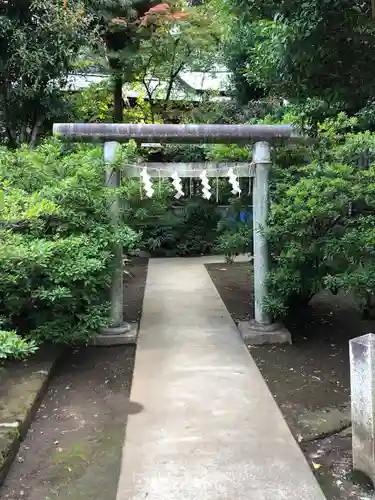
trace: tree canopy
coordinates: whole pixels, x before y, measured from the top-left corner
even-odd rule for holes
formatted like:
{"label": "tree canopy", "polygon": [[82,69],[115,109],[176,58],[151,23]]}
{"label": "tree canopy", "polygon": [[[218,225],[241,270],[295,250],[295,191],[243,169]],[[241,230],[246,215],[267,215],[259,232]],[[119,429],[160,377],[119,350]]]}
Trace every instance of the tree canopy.
{"label": "tree canopy", "polygon": [[[349,109],[358,109],[375,96],[374,78],[375,74],[375,41],[374,0],[308,0],[304,1],[290,0],[281,1],[265,0],[231,0],[231,7],[234,20],[228,43],[228,51],[232,58],[232,68],[237,57],[241,73],[239,83],[244,80],[249,85],[262,88],[268,93],[300,101],[309,98],[318,98],[330,102],[340,102]],[[241,46],[240,50],[236,53],[237,46]]]}
{"label": "tree canopy", "polygon": [[187,70],[194,71],[205,71],[210,70],[220,62],[219,54],[221,39],[221,29],[219,23],[215,21],[215,12],[210,4],[187,8],[180,3],[174,5],[175,12],[170,14],[161,13],[154,13],[148,20],[151,25],[151,32],[149,36],[142,39],[135,64],[136,70],[133,78],[142,84],[146,92],[146,96],[150,105],[151,122],[155,120],[154,106],[156,97],[162,97],[161,102],[164,109],[168,106],[172,96],[172,91],[178,86],[180,73]]}
{"label": "tree canopy", "polygon": [[59,97],[68,75],[74,68],[77,53],[82,45],[90,43],[90,38],[95,37],[95,30],[89,31],[92,17],[85,12],[84,4],[77,0],[70,0],[64,9],[58,2],[47,0],[23,0],[22,2],[16,1],[1,2],[0,21],[0,137],[12,146],[22,142],[35,143],[40,129],[45,121],[56,111],[59,105]]}

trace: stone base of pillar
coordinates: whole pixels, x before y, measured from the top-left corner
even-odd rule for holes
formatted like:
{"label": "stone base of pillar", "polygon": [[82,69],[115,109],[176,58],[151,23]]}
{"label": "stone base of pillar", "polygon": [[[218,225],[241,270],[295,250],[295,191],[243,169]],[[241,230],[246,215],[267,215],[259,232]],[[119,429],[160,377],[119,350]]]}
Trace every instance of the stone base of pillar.
{"label": "stone base of pillar", "polygon": [[253,320],[248,321],[239,321],[237,326],[242,338],[247,345],[283,344],[287,343],[291,345],[292,341],[290,332],[280,323],[275,323],[268,325],[263,325]]}
{"label": "stone base of pillar", "polygon": [[108,328],[102,329],[99,334],[92,339],[89,344],[93,346],[111,346],[131,344],[136,344],[137,340],[139,325],[138,323],[124,323],[123,327]]}

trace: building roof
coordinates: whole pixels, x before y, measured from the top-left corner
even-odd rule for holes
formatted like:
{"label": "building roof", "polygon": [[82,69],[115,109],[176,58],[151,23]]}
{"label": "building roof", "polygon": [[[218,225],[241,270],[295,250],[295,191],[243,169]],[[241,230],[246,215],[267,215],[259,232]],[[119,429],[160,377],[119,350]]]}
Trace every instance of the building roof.
{"label": "building roof", "polygon": [[[229,72],[221,67],[209,72],[187,71],[182,71],[174,83],[171,94],[171,100],[180,101],[188,99],[192,101],[201,101],[203,94],[214,93],[221,94],[210,98],[217,100],[225,99],[225,95],[229,79]],[[84,90],[93,84],[98,84],[109,80],[110,76],[103,74],[76,73],[70,75],[65,90],[76,91]],[[147,81],[147,87],[152,94],[154,99],[165,99],[169,82],[150,77]],[[144,84],[135,82],[134,84],[126,83],[123,88],[124,97],[129,98],[136,98],[143,94],[147,100],[148,96]]]}

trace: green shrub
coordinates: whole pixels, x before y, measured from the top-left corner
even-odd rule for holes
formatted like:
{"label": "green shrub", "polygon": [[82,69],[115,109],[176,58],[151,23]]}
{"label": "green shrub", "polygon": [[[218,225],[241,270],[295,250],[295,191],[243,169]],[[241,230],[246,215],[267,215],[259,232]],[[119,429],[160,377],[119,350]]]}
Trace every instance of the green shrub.
{"label": "green shrub", "polygon": [[23,358],[35,353],[38,348],[37,343],[33,340],[28,340],[23,338],[19,335],[13,330],[0,330],[0,361],[7,359],[18,359]]}
{"label": "green shrub", "polygon": [[175,229],[179,224],[179,220],[171,213],[172,187],[170,182],[164,180],[159,183],[156,189],[154,197],[150,199],[141,195],[142,189],[139,181],[135,179],[129,179],[124,176],[121,190],[121,194],[123,201],[123,217],[128,225],[140,234],[141,238],[138,246],[143,250],[147,251],[154,255],[169,255],[167,251],[175,251]]}
{"label": "green shrub", "polygon": [[32,151],[25,148],[12,152],[4,149],[0,151],[0,181],[3,185],[4,203],[1,213],[2,225],[0,229],[0,312],[17,332],[29,335],[33,340],[72,343],[86,341],[101,327],[107,325],[108,294],[112,271],[112,249],[115,241],[121,241],[127,254],[138,242],[138,235],[125,225],[121,225],[116,234],[112,230],[108,207],[109,201],[109,192],[103,185],[104,172],[103,155],[100,148],[77,147],[75,152],[64,154],[60,143],[53,141]]}
{"label": "green shrub", "polygon": [[[267,232],[270,243],[272,268],[268,278],[269,294],[266,300],[267,309],[276,317],[284,316],[291,307],[299,307],[309,301],[313,295],[326,288],[334,293],[339,291],[352,293],[365,310],[375,290],[375,167],[374,163],[375,135],[368,133],[351,133],[338,137],[334,132],[334,123],[322,128],[320,139],[313,152],[313,160],[311,164],[289,169],[275,169],[273,173],[272,200]],[[362,161],[365,153],[366,163]]]}
{"label": "green shrub", "polygon": [[141,187],[139,181],[134,179],[128,179],[124,178],[121,192],[124,202],[124,220],[136,231],[141,232],[140,248],[156,256],[184,256],[204,254],[212,251],[217,234],[216,229],[220,216],[216,208],[216,204],[198,197],[184,199],[178,203],[174,198],[174,190],[170,180],[162,180],[154,183],[155,195],[150,199],[140,195]]}
{"label": "green shrub", "polygon": [[141,232],[140,248],[156,256],[184,256],[204,254],[211,252],[217,235],[216,228],[220,217],[216,210],[216,206],[199,199],[189,199],[175,211],[170,200],[162,200],[157,198],[150,200],[140,200],[131,202],[126,211],[128,224],[135,230]]}
{"label": "green shrub", "polygon": [[225,230],[224,232],[217,237],[215,248],[217,252],[224,255],[227,263],[233,263],[235,256],[242,254],[252,254],[253,248],[253,241],[252,226],[251,228],[247,222],[237,222],[234,228]]}
{"label": "green shrub", "polygon": [[203,199],[198,198],[189,200],[185,205],[181,222],[180,228],[176,235],[176,243],[177,255],[181,256],[206,254],[212,252],[217,234],[216,230],[220,217],[216,209],[216,205],[210,203]]}

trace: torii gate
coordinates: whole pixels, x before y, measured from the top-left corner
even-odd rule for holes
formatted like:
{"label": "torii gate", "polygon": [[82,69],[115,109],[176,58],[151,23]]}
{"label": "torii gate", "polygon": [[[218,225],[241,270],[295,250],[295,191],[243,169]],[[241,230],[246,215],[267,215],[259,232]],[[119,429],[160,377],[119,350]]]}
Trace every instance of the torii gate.
{"label": "torii gate", "polygon": [[[53,134],[65,141],[104,143],[104,160],[108,167],[106,171],[106,187],[117,188],[121,183],[120,170],[113,166],[116,156],[116,149],[119,142],[126,142],[132,139],[137,142],[160,143],[206,143],[253,144],[253,158],[249,163],[233,164],[228,163],[216,164],[190,164],[188,175],[180,164],[166,163],[161,174],[159,169],[157,174],[151,163],[150,176],[162,175],[170,178],[175,170],[180,177],[186,176],[192,177],[191,170],[204,171],[208,177],[226,177],[229,167],[234,166],[239,177],[254,176],[253,192],[254,292],[255,297],[254,312],[254,320],[240,326],[241,333],[245,341],[256,344],[274,342],[291,342],[290,333],[274,322],[264,308],[264,299],[267,293],[266,278],[269,268],[269,256],[267,240],[263,231],[266,227],[269,203],[269,174],[271,167],[271,147],[281,141],[296,142],[302,139],[291,125],[226,125],[218,124],[214,125],[196,124],[181,125],[163,124],[53,124]],[[98,342],[106,345],[135,342],[137,334],[123,319],[123,258],[121,244],[115,247],[115,269],[111,289],[111,303],[110,328],[103,331]],[[120,200],[117,196],[111,207],[112,221],[115,228],[118,224],[120,211]]]}

